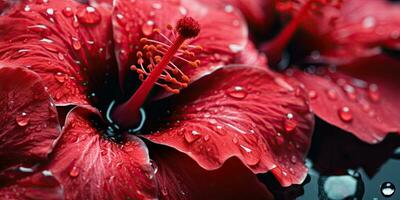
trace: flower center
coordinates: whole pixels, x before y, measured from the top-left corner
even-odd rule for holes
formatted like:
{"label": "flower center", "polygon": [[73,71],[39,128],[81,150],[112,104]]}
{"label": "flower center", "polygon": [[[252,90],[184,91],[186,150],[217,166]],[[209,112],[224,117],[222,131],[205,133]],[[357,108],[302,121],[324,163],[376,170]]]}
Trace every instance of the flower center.
{"label": "flower center", "polygon": [[129,100],[122,104],[115,107],[111,113],[114,122],[120,127],[126,129],[130,129],[135,128],[141,120],[140,109],[145,101],[152,88],[157,85],[172,93],[179,93],[179,90],[187,87],[190,80],[179,68],[177,63],[185,63],[196,68],[201,62],[195,59],[195,51],[201,50],[202,47],[185,44],[186,40],[197,36],[200,30],[200,26],[197,21],[190,17],[184,17],[178,21],[174,30],[170,24],[166,27],[173,39],[170,39],[158,29],[153,30],[154,37],[159,39],[153,39],[145,37],[140,40],[142,48],[136,53],[137,59],[137,65],[132,65],[130,69],[139,74],[139,79],[143,82]]}

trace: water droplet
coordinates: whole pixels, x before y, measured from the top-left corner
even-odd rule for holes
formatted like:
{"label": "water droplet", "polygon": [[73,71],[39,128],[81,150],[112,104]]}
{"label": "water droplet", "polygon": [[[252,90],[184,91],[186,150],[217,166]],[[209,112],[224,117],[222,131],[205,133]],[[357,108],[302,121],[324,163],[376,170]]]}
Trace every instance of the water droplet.
{"label": "water droplet", "polygon": [[121,26],[125,26],[126,25],[126,21],[123,15],[119,13],[116,15],[117,21]]}
{"label": "water droplet", "polygon": [[294,117],[292,113],[288,113],[286,117],[284,119],[284,127],[283,127],[286,132],[289,133],[293,132],[296,129],[297,125],[297,121],[294,119],[292,118]]}
{"label": "water droplet", "polygon": [[209,135],[205,135],[203,139],[205,140],[203,141],[209,141],[210,137]]}
{"label": "water droplet", "polygon": [[31,9],[29,5],[26,5],[24,8],[24,10],[25,12],[29,12]]}
{"label": "water droplet", "polygon": [[92,24],[96,24],[101,21],[101,16],[99,12],[94,7],[90,6],[83,6],[79,7],[76,14],[78,18],[78,19],[81,23],[90,25]]}
{"label": "water droplet", "polygon": [[46,11],[47,14],[50,15],[54,15],[54,9],[50,8],[47,8]]}
{"label": "water droplet", "polygon": [[62,61],[65,59],[63,54],[60,52],[59,51],[58,56],[59,60]]}
{"label": "water droplet", "polygon": [[341,176],[328,176],[330,177],[321,176],[318,181],[319,185],[319,191],[321,199],[361,199],[360,196],[362,196],[364,191],[364,185],[362,181],[361,177],[355,177],[347,175],[343,175]]}
{"label": "water droplet", "polygon": [[229,46],[228,46],[230,50],[234,53],[237,53],[243,50],[244,48],[244,46],[243,45],[235,44],[229,44]]}
{"label": "water droplet", "polygon": [[328,98],[332,100],[336,100],[337,98],[337,93],[335,89],[329,89],[328,91],[327,89],[327,94]]}
{"label": "water droplet", "polygon": [[24,126],[28,125],[29,121],[30,121],[30,117],[29,116],[26,112],[21,112],[23,113],[18,114],[16,118],[16,121],[19,126]]}
{"label": "water droplet", "polygon": [[368,91],[368,96],[370,99],[370,100],[374,102],[378,102],[380,99],[380,94],[378,90],[378,86],[375,84],[371,84],[370,86],[369,84]]}
{"label": "water droplet", "polygon": [[57,81],[61,83],[63,83],[65,80],[65,74],[61,73],[62,72],[57,72],[54,76]]}
{"label": "water droplet", "polygon": [[202,135],[198,132],[194,130],[190,132],[185,132],[184,136],[185,140],[189,143],[191,143],[195,141],[200,138],[200,135]]}
{"label": "water droplet", "polygon": [[186,8],[181,6],[180,5],[179,10],[180,14],[184,16],[187,15],[188,12]]}
{"label": "water droplet", "polygon": [[355,92],[355,88],[352,86],[347,84],[345,85],[344,85],[343,89],[344,89],[346,93],[348,98],[351,100],[353,100],[353,101],[357,99],[356,93]]}
{"label": "water droplet", "polygon": [[317,92],[313,90],[310,90],[308,93],[310,99],[316,99],[318,96]]}
{"label": "water droplet", "polygon": [[71,38],[72,42],[72,45],[75,50],[80,50],[82,46],[81,45],[81,44],[77,38],[73,37]]}
{"label": "water droplet", "polygon": [[368,16],[364,18],[362,22],[362,26],[365,28],[373,28],[375,26],[376,22],[375,18],[371,16]]}
{"label": "water droplet", "polygon": [[73,14],[72,8],[68,6],[69,7],[65,7],[62,11],[63,15],[67,17],[71,17]]}
{"label": "water droplet", "polygon": [[227,92],[227,95],[233,98],[238,99],[244,99],[247,95],[248,94],[246,90],[243,87],[239,86],[235,86],[235,87]]}
{"label": "water droplet", "polygon": [[279,78],[274,78],[274,82],[281,87],[289,91],[294,91],[294,88],[287,82],[282,78],[278,77]]}
{"label": "water droplet", "polygon": [[228,4],[229,5],[225,5],[224,10],[225,12],[230,13],[234,11],[234,7],[232,5]]}
{"label": "water droplet", "polygon": [[351,111],[349,107],[343,106],[345,107],[343,107],[338,110],[338,114],[340,119],[345,122],[351,122],[353,118],[352,112]]}
{"label": "water droplet", "polygon": [[75,165],[74,167],[72,167],[71,171],[69,173],[70,176],[73,177],[77,177],[78,176],[80,172],[79,171],[79,167],[78,169]]}
{"label": "water droplet", "polygon": [[148,36],[148,35],[152,34],[154,23],[155,25],[154,21],[150,20],[147,21],[147,22],[142,25],[142,30],[143,34]]}
{"label": "water droplet", "polygon": [[152,6],[154,9],[161,9],[162,8],[162,4],[160,3],[153,3]]}
{"label": "water droplet", "polygon": [[236,137],[235,136],[232,140],[233,143],[236,144],[238,143],[238,138]]}
{"label": "water droplet", "polygon": [[296,164],[297,160],[297,157],[293,155],[290,160],[292,160],[290,161],[294,164]]}
{"label": "water droplet", "polygon": [[23,167],[19,167],[18,170],[25,173],[32,173],[34,170],[31,168]]}
{"label": "water droplet", "polygon": [[391,197],[395,192],[395,185],[390,182],[384,182],[381,186],[380,188],[381,192],[381,194],[385,197]]}

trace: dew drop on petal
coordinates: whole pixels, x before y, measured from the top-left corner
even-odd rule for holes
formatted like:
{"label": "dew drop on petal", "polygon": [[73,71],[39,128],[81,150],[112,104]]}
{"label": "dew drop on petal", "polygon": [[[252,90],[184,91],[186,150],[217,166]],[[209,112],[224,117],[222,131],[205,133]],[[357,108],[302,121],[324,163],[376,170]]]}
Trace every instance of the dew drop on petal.
{"label": "dew drop on petal", "polygon": [[234,7],[232,5],[228,4],[229,5],[225,5],[224,10],[225,12],[230,13],[234,11]]}
{"label": "dew drop on petal", "polygon": [[68,6],[66,7],[62,10],[63,15],[67,17],[71,17],[73,14],[72,8]]}
{"label": "dew drop on petal", "polygon": [[73,37],[71,38],[72,42],[72,45],[75,50],[80,50],[82,46],[81,45],[81,44],[77,38]]}
{"label": "dew drop on petal", "polygon": [[380,94],[378,90],[378,86],[375,84],[371,84],[368,88],[368,97],[369,97],[371,101],[376,102],[378,102],[380,99]]}
{"label": "dew drop on petal", "polygon": [[362,26],[367,29],[368,28],[373,28],[375,26],[376,22],[375,18],[371,16],[369,16],[365,17],[362,21]]}
{"label": "dew drop on petal", "polygon": [[234,88],[227,91],[227,95],[230,97],[237,99],[244,99],[248,94],[247,92],[243,87],[239,86],[235,86]]}
{"label": "dew drop on petal", "polygon": [[194,130],[190,132],[188,132],[186,131],[184,135],[185,140],[189,143],[191,143],[195,141],[200,138],[200,136],[201,134],[195,130]]}
{"label": "dew drop on petal", "polygon": [[327,90],[327,94],[328,98],[332,100],[336,100],[337,98],[337,94],[336,90],[332,89],[328,89],[330,90]]}
{"label": "dew drop on petal", "polygon": [[19,126],[24,126],[28,125],[29,121],[30,121],[30,117],[29,116],[26,112],[23,112],[19,114],[16,117],[16,121]]}
{"label": "dew drop on petal", "polygon": [[353,118],[352,112],[351,111],[349,107],[343,106],[345,107],[343,107],[338,110],[338,114],[340,119],[345,122],[351,122]]}
{"label": "dew drop on petal", "polygon": [[292,160],[290,161],[294,164],[296,164],[297,160],[296,156],[293,155],[290,160]]}
{"label": "dew drop on petal", "polygon": [[70,176],[73,177],[77,177],[79,174],[80,173],[78,168],[75,166],[73,167],[72,167],[71,171],[69,173]]}
{"label": "dew drop on petal", "polygon": [[91,6],[80,6],[77,11],[77,15],[78,19],[81,23],[90,25],[99,23],[101,19],[101,16],[97,9]]}
{"label": "dew drop on petal", "polygon": [[154,25],[155,23],[153,22],[155,21],[149,20],[142,25],[142,30],[143,34],[147,36],[151,34],[153,30]]}
{"label": "dew drop on petal", "polygon": [[310,90],[308,93],[309,98],[312,99],[316,99],[318,96],[317,92],[314,90]]}
{"label": "dew drop on petal", "polygon": [[393,183],[389,182],[385,182],[381,185],[380,189],[381,193],[384,197],[391,197],[395,192],[395,185]]}
{"label": "dew drop on petal", "polygon": [[161,9],[162,8],[162,4],[160,3],[153,3],[152,6],[154,9]]}
{"label": "dew drop on petal", "polygon": [[296,129],[297,125],[297,121],[294,119],[292,118],[294,117],[292,113],[288,113],[284,119],[284,127],[283,127],[286,132],[286,133],[290,133],[294,131]]}
{"label": "dew drop on petal", "polygon": [[59,72],[57,72],[54,76],[57,81],[61,83],[65,82],[65,75],[63,73]]}

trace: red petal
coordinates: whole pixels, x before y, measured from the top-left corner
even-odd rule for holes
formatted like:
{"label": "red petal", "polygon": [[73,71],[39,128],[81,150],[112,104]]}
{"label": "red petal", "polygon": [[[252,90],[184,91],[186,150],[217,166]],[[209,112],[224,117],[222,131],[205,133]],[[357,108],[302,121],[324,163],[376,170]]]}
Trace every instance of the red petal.
{"label": "red petal", "polygon": [[189,88],[177,97],[169,100],[175,105],[167,109],[174,113],[161,119],[156,127],[163,127],[157,133],[144,136],[152,141],[160,144],[164,144],[175,148],[187,154],[194,159],[205,169],[215,169],[219,167],[229,158],[235,156],[242,160],[253,172],[262,173],[272,170],[281,183],[286,186],[295,183],[300,183],[304,180],[307,171],[303,162],[310,143],[314,119],[309,109],[305,95],[302,89],[293,82],[288,83],[283,78],[264,69],[251,67],[232,67],[223,68],[202,79],[191,88]]}
{"label": "red petal", "polygon": [[238,55],[236,63],[242,63],[246,65],[253,66],[261,67],[267,65],[267,59],[265,55],[264,54],[260,54],[254,46],[253,43],[249,42],[246,46],[244,51],[240,52],[239,57]]}
{"label": "red petal", "polygon": [[42,199],[51,200],[60,200],[64,199],[63,189],[59,182],[53,177],[49,171],[45,171],[38,173],[18,181],[14,184],[0,188],[0,199],[5,200],[37,200],[44,200]]}
{"label": "red petal", "polygon": [[316,17],[308,19],[304,26],[306,36],[298,39],[308,43],[302,46],[313,46],[314,49],[321,51],[321,55],[338,63],[347,63],[358,58],[375,56],[382,53],[380,47],[384,46],[390,48],[399,49],[400,47],[400,15],[400,6],[385,0],[374,0],[367,3],[363,0],[353,0],[344,2],[339,10],[333,11],[328,8],[321,11],[326,17]]}
{"label": "red petal", "polygon": [[157,168],[156,176],[159,187],[159,195],[162,199],[181,200],[179,199],[201,200],[207,197],[208,200],[217,200],[226,199],[235,200],[250,199],[254,200],[261,199],[266,200],[273,199],[272,195],[258,180],[256,176],[237,159],[229,159],[220,169],[212,171],[208,171],[202,168],[188,156],[170,148],[164,148],[156,147],[152,149],[152,157]]}
{"label": "red petal", "polygon": [[103,82],[106,77],[106,72],[111,70],[107,65],[107,60],[110,57],[109,46],[108,42],[112,39],[111,32],[111,12],[101,7],[94,8],[90,7],[90,14],[86,6],[71,0],[65,1],[50,1],[42,3],[29,3],[32,1],[25,1],[17,4],[0,17],[0,60],[12,62],[28,68],[38,73],[43,80],[51,95],[56,100],[56,104],[87,103],[88,99],[85,95],[91,92],[94,86],[100,86],[105,84]]}
{"label": "red petal", "polygon": [[273,24],[276,17],[274,10],[274,1],[270,0],[250,0],[252,1],[244,0],[222,0],[218,1],[210,0],[199,0],[210,6],[214,6],[218,4],[222,5],[225,12],[230,12],[234,9],[239,9],[246,19],[248,23],[249,29],[257,36],[265,36],[268,32]]}
{"label": "red petal", "polygon": [[57,112],[48,94],[45,90],[40,77],[30,70],[19,68],[5,67],[0,65],[0,180],[4,178],[9,178],[17,166],[24,165],[31,165],[46,158],[53,148],[53,144],[61,132],[57,118]]}
{"label": "red petal", "polygon": [[67,117],[67,121],[60,139],[50,158],[50,162],[43,168],[51,171],[64,187],[66,199],[151,199],[156,198],[156,185],[154,177],[154,171],[150,163],[146,146],[140,139],[134,136],[130,137],[122,144],[117,144],[102,137],[103,131],[103,127],[95,127],[95,124],[101,123],[98,113],[92,108],[87,108],[77,107]]}
{"label": "red petal", "polygon": [[[352,133],[360,139],[369,143],[376,143],[380,141],[390,132],[398,132],[400,125],[399,95],[400,85],[399,80],[397,76],[400,72],[400,62],[383,57],[376,57],[373,59],[363,59],[348,66],[340,67],[333,71],[326,68],[318,68],[316,74],[304,73],[298,71],[293,75],[302,82],[310,92],[312,109],[321,118],[329,123]],[[349,112],[345,112],[339,111],[345,107],[349,108]],[[385,67],[380,67],[383,63]]]}
{"label": "red petal", "polygon": [[201,26],[201,30],[199,36],[192,40],[188,40],[189,44],[202,46],[203,50],[195,57],[201,61],[200,67],[195,68],[185,63],[179,63],[179,68],[193,81],[215,70],[217,66],[233,62],[235,55],[243,50],[247,44],[247,37],[248,33],[244,21],[238,12],[224,12],[222,8],[209,7],[196,1],[181,0],[175,1],[135,0],[137,1],[121,0],[116,0],[114,11],[114,38],[116,42],[116,53],[119,64],[121,81],[126,77],[126,73],[129,69],[130,65],[137,64],[136,52],[141,38],[152,33],[152,28],[159,28],[163,34],[170,35],[166,27],[168,24],[175,25],[178,20],[186,15],[190,16],[197,20]]}

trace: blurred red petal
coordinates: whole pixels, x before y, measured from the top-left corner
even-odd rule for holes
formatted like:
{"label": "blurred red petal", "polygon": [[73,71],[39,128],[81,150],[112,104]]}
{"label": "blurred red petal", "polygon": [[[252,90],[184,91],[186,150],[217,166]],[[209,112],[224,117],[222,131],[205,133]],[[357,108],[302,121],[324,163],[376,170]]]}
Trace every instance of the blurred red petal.
{"label": "blurred red petal", "polygon": [[106,77],[106,72],[110,72],[111,69],[107,66],[107,59],[110,59],[110,46],[109,42],[112,38],[111,31],[111,11],[101,7],[92,7],[70,0],[63,1],[50,1],[46,3],[34,3],[30,1],[21,1],[17,3],[4,14],[0,18],[0,60],[17,63],[34,71],[40,75],[49,91],[51,95],[55,100],[57,104],[86,103],[88,100],[87,95],[93,87],[100,87]]}
{"label": "blurred red petal", "polygon": [[178,200],[182,199],[201,200],[205,199],[212,200],[228,199],[233,200],[251,199],[254,200],[272,200],[273,196],[262,183],[259,182],[256,176],[237,159],[233,158],[226,161],[222,167],[216,170],[210,171],[203,169],[194,161],[189,157],[173,149],[162,147],[152,148],[152,157],[157,168],[156,176],[159,187],[159,195],[161,199],[165,199]]}
{"label": "blurred red petal", "polygon": [[[0,183],[3,178],[7,179],[13,177],[18,171],[17,167],[22,165],[29,167],[38,162],[46,159],[48,154],[52,151],[55,141],[61,132],[57,117],[56,109],[47,93],[39,76],[33,72],[27,69],[10,67],[1,62],[0,67]],[[20,169],[20,173],[26,171]]]}
{"label": "blurred red petal", "polygon": [[341,4],[340,9],[334,9],[326,7],[318,11],[325,17],[317,16],[312,16],[303,22],[303,34],[298,39],[300,43],[299,46],[305,47],[309,50],[318,50],[322,56],[321,58],[329,59],[331,62],[340,63],[348,63],[358,58],[369,57],[381,54],[381,47],[400,50],[400,5],[386,0],[372,0],[367,3],[363,0],[354,0],[350,1],[345,1]]}
{"label": "blurred red petal", "polygon": [[121,145],[106,139],[102,136],[105,127],[95,127],[100,124],[99,113],[92,108],[77,107],[68,114],[66,124],[63,130],[62,136],[49,159],[49,163],[42,167],[43,169],[50,170],[63,186],[66,199],[152,199],[157,197],[156,184],[154,176],[154,171],[150,163],[146,146],[140,139],[134,136],[129,137]]}
{"label": "blurred red petal", "polygon": [[44,171],[33,175],[17,181],[17,182],[10,185],[4,187],[0,187],[0,199],[5,200],[44,200],[42,199],[51,200],[63,200],[64,196],[63,189],[59,182],[52,176],[50,171]]}
{"label": "blurred red petal", "polygon": [[257,36],[265,36],[268,32],[272,26],[275,21],[276,15],[274,8],[274,1],[270,0],[222,0],[218,1],[210,0],[199,0],[210,6],[214,6],[217,4],[222,5],[225,12],[231,12],[235,9],[239,9],[246,19],[248,23],[249,29]]}
{"label": "blurred red petal", "polygon": [[311,107],[318,116],[329,123],[352,133],[357,137],[362,140],[369,143],[376,143],[380,141],[390,132],[399,132],[400,124],[399,96],[400,84],[397,76],[400,72],[400,62],[383,56],[379,56],[372,59],[361,59],[348,65],[335,68],[317,68],[315,73],[304,73],[297,70],[294,74],[306,87],[309,91],[311,100]]}
{"label": "blurred red petal", "polygon": [[[229,12],[225,12],[219,8],[209,6],[197,1],[187,0],[170,1],[140,0],[133,1],[125,0],[116,0],[115,4],[113,20],[114,20],[114,38],[116,42],[116,53],[119,64],[120,76],[121,83],[126,78],[127,72],[132,64],[137,65],[137,59],[136,54],[140,46],[140,39],[145,36],[159,41],[164,41],[168,44],[166,40],[157,34],[153,33],[154,28],[157,28],[172,41],[174,37],[167,28],[167,25],[175,26],[176,22],[181,18],[187,15],[196,19],[200,23],[201,29],[199,36],[191,40],[187,41],[189,45],[201,46],[204,50],[196,50],[195,58],[200,60],[200,66],[194,67],[176,58],[172,60],[192,81],[196,80],[213,71],[219,66],[224,64],[231,63],[235,60],[235,56],[245,48],[248,42],[248,32],[246,28],[244,20],[238,12],[234,10]],[[145,66],[150,63],[145,59]]]}
{"label": "blurred red petal", "polygon": [[272,170],[279,181],[286,186],[295,183],[300,183],[304,180],[307,170],[303,162],[310,144],[312,129],[314,122],[313,115],[310,113],[306,95],[300,86],[290,80],[284,80],[281,76],[260,68],[227,66],[200,80],[175,98],[169,99],[175,106],[168,108],[172,113],[168,116],[160,117],[159,124],[152,127],[163,127],[155,133],[144,136],[154,142],[173,147],[187,154],[206,169],[215,169],[220,167],[228,158],[236,156],[254,172],[263,173]]}

